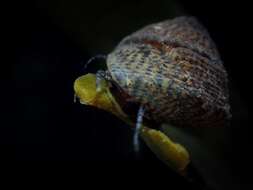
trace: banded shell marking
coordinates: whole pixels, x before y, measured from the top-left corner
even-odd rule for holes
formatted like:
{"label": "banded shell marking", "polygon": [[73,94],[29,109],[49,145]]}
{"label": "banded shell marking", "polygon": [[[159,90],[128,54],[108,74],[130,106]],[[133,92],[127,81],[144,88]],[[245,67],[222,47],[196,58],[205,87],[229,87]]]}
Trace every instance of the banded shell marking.
{"label": "banded shell marking", "polygon": [[107,67],[114,81],[131,97],[138,103],[145,105],[146,111],[145,116],[160,123],[167,122],[179,126],[211,126],[224,125],[230,116],[230,108],[228,99],[227,74],[215,45],[205,28],[193,17],[180,17],[173,19],[149,25],[138,31],[124,38],[114,50],[107,58]]}

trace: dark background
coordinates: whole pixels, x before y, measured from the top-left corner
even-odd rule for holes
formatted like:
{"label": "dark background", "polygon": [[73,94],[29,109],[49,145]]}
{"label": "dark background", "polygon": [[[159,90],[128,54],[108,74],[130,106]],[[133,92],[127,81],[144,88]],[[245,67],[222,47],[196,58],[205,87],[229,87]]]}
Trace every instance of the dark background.
{"label": "dark background", "polygon": [[[91,57],[97,54],[108,54],[123,37],[147,24],[181,15],[194,15],[206,26],[217,45],[229,75],[233,119],[229,128],[219,134],[223,139],[224,150],[229,168],[229,173],[235,180],[229,184],[224,182],[223,186],[236,189],[250,185],[250,175],[246,172],[252,170],[251,141],[250,127],[251,129],[250,109],[252,92],[249,90],[251,86],[250,52],[249,43],[249,13],[247,4],[242,3],[211,1],[168,1],[164,0],[148,1],[58,1],[37,1],[17,2],[7,5],[5,19],[8,36],[6,38],[11,49],[11,60],[15,61],[11,66],[11,79],[8,75],[3,84],[8,90],[3,95],[3,109],[12,114],[3,117],[3,122],[1,136],[2,158],[7,161],[12,160],[64,160],[81,161],[91,166],[106,165],[113,167],[121,166],[123,173],[127,170],[143,175],[148,179],[156,176],[163,181],[169,178],[170,185],[187,187],[188,183],[167,168],[143,145],[143,155],[140,162],[136,159],[131,146],[132,131],[123,122],[103,111],[73,103],[73,81],[85,72],[83,68],[85,62]],[[210,139],[212,145],[216,143],[211,137],[205,136]],[[5,98],[11,98],[8,103]],[[207,164],[213,161],[207,160]]]}

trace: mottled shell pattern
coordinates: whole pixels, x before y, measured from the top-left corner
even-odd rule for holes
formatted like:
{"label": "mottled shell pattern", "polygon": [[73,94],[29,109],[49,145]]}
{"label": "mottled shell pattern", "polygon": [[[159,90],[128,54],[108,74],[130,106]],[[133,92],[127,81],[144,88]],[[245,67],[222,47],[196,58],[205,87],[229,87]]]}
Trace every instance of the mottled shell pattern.
{"label": "mottled shell pattern", "polygon": [[107,67],[113,79],[123,90],[127,94],[137,102],[145,106],[145,117],[151,119],[160,123],[165,122],[173,124],[177,126],[218,126],[226,124],[227,119],[230,118],[230,108],[228,100],[227,74],[215,45],[205,28],[193,17],[177,17],[177,18],[149,25],[134,33],[124,38],[114,50],[107,58]]}

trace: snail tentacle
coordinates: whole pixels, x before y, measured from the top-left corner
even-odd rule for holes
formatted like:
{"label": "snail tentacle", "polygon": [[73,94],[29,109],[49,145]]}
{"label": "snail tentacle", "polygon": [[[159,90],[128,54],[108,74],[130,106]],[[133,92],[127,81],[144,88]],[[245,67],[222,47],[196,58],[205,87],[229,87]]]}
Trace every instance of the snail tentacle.
{"label": "snail tentacle", "polygon": [[84,66],[84,69],[86,69],[90,63],[91,63],[96,60],[100,59],[105,60],[107,59],[107,55],[99,54],[97,55],[96,55],[92,57],[88,60]]}
{"label": "snail tentacle", "polygon": [[138,153],[140,148],[139,145],[139,135],[142,124],[143,118],[145,111],[144,107],[142,104],[139,109],[137,114],[137,118],[136,125],[134,133],[133,142],[134,151],[137,153]]}

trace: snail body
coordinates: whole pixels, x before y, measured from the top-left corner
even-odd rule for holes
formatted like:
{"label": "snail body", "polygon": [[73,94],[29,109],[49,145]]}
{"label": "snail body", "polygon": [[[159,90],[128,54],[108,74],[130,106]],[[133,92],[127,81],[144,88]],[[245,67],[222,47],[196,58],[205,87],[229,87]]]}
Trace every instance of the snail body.
{"label": "snail body", "polygon": [[[82,104],[94,106],[112,113],[125,122],[130,126],[134,126],[133,146],[134,150],[138,155],[139,149],[139,143],[138,138],[140,136],[151,150],[163,161],[170,167],[184,176],[190,161],[190,154],[184,146],[174,142],[164,133],[159,124],[167,123],[175,126],[192,127],[223,126],[227,124],[231,116],[230,112],[227,74],[215,45],[205,28],[194,17],[179,17],[174,19],[161,22],[149,25],[124,38],[112,52],[106,57],[107,71],[99,70],[96,74],[87,74],[78,78],[74,83],[75,97],[79,98]],[[95,59],[92,58],[88,63]],[[106,58],[102,56],[98,58]]]}
{"label": "snail body", "polygon": [[218,126],[226,124],[230,114],[230,108],[228,98],[228,84],[227,74],[215,45],[205,28],[193,17],[180,17],[173,19],[149,25],[134,33],[124,38],[112,52],[107,56],[107,63],[108,71],[112,79],[132,101],[145,106],[145,118],[161,123],[170,123],[176,126]]}

